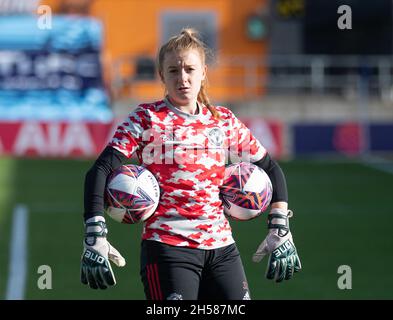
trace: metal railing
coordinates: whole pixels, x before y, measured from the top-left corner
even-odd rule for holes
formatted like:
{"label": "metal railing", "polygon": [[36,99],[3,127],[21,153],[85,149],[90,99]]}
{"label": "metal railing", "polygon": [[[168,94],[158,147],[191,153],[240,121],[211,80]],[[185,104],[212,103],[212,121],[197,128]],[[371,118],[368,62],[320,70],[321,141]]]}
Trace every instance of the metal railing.
{"label": "metal railing", "polygon": [[[262,57],[253,55],[240,55],[236,56],[219,56],[209,67],[209,73],[210,93],[214,95],[230,95],[235,99],[251,99],[260,98],[267,94],[303,93],[310,94],[345,94],[349,91],[358,91],[362,88],[366,88],[371,95],[378,95],[382,96],[391,90],[393,83],[393,58],[389,56],[334,56],[312,55],[280,55]],[[154,87],[162,93],[162,85],[154,69],[154,57],[145,56],[143,60],[134,56],[128,56],[117,59],[111,66],[111,89],[115,98],[130,95],[138,95],[141,91],[137,89],[149,83],[152,92]],[[147,64],[144,69],[136,62],[150,60],[151,65]],[[144,98],[138,96],[134,98]]]}
{"label": "metal railing", "polygon": [[269,78],[265,85],[271,90],[284,90],[293,89],[301,91],[321,93],[335,93],[344,92],[351,89],[358,90],[361,83],[366,84],[371,93],[381,93],[386,90],[390,90],[392,83],[392,76],[393,58],[388,56],[318,56],[298,55],[300,56],[273,56],[266,59],[266,63],[269,67]]}

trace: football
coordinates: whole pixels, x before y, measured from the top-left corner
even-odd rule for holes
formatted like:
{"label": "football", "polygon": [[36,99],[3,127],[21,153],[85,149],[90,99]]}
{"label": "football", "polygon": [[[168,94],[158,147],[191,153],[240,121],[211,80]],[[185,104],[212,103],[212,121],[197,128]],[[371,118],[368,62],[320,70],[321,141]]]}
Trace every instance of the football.
{"label": "football", "polygon": [[229,165],[225,169],[225,173],[223,183],[220,190],[220,197],[223,203],[224,209],[224,213],[228,216],[234,219],[243,221],[255,218],[267,209],[271,201],[273,190],[270,179],[264,170],[251,163],[243,162]]}
{"label": "football", "polygon": [[129,224],[134,224],[146,220],[153,215],[159,203],[160,191],[159,185],[156,179],[152,173],[144,167],[130,164],[121,166],[117,169],[108,177],[105,192],[105,211],[110,217],[119,222]]}

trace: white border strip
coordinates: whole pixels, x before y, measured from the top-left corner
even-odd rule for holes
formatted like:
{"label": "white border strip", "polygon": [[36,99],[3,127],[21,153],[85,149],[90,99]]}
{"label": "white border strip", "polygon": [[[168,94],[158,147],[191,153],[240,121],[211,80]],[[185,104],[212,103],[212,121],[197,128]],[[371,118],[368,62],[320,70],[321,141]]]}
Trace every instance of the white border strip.
{"label": "white border strip", "polygon": [[14,207],[12,230],[10,246],[10,256],[8,280],[5,300],[23,300],[25,293],[27,254],[27,244],[28,222],[28,208],[24,205],[19,204]]}

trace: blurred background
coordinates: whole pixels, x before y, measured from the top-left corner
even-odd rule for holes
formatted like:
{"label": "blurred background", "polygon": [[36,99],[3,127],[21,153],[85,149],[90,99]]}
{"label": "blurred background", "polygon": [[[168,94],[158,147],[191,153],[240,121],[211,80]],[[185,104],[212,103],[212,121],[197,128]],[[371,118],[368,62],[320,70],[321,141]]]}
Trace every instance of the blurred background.
{"label": "blurred background", "polygon": [[103,291],[93,291],[79,282],[79,272],[83,230],[83,191],[84,175],[113,133],[118,122],[140,103],[162,99],[164,89],[157,76],[155,61],[159,47],[184,27],[196,27],[212,51],[208,61],[209,96],[213,104],[227,106],[245,123],[282,166],[288,182],[290,208],[295,212],[291,227],[304,269],[290,281],[278,285],[264,278],[266,263],[254,264],[250,258],[266,234],[266,215],[247,222],[230,222],[243,259],[253,299],[393,299],[393,276],[390,269],[393,262],[392,212],[393,168],[393,63],[392,0],[361,1],[357,0],[201,0],[197,1],[163,0],[0,0],[0,299],[145,299],[139,273],[139,262],[141,225],[123,225],[107,219],[109,226],[109,239],[127,259],[127,265],[121,269],[114,267],[118,283],[116,287]]}

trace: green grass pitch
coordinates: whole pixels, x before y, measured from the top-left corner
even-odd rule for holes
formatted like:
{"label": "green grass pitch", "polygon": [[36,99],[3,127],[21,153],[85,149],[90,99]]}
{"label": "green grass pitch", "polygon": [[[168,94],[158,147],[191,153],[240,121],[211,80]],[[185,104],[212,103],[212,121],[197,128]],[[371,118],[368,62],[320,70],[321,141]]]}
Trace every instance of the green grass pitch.
{"label": "green grass pitch", "polygon": [[[355,161],[316,161],[304,159],[280,163],[287,176],[290,208],[294,211],[294,217],[290,221],[292,232],[304,269],[291,280],[278,284],[264,278],[266,259],[257,265],[251,261],[252,255],[266,234],[266,214],[247,222],[231,222],[235,239],[241,253],[253,299],[393,299],[393,276],[391,269],[393,262],[393,239],[391,232],[393,223],[392,206],[393,175],[376,170]],[[144,299],[143,289],[139,275],[139,262],[141,225],[123,225],[107,219],[109,226],[109,241],[126,257],[127,265],[123,268],[113,267],[118,282],[116,286],[104,291],[94,291],[80,283],[79,272],[83,230],[82,224],[84,175],[93,160],[18,159],[0,158],[0,299],[4,299],[8,275],[9,246],[13,207],[18,203],[24,203],[29,209],[26,299]],[[40,276],[37,272],[40,265],[49,265],[52,271],[52,289],[42,290],[36,285]],[[349,265],[352,271],[352,290],[340,290],[337,285],[340,275],[338,269],[340,265]]]}

